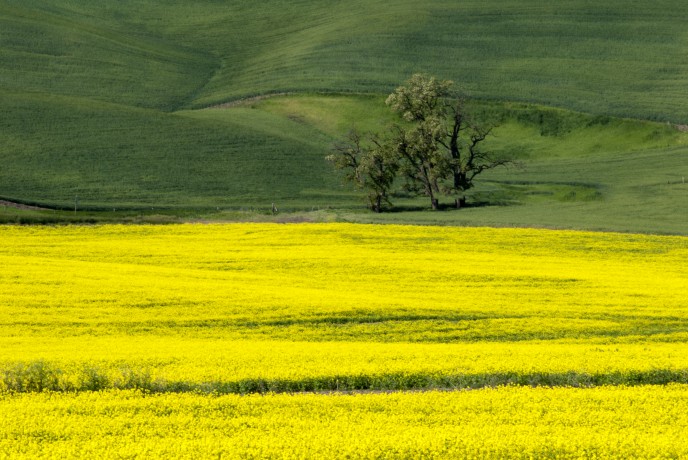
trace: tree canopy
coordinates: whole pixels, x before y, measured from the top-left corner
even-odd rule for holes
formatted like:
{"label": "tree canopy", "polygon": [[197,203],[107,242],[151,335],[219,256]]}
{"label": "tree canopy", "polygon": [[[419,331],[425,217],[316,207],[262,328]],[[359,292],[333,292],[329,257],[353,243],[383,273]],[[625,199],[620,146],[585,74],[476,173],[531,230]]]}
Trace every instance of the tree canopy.
{"label": "tree canopy", "polygon": [[389,198],[398,173],[402,174],[406,191],[429,198],[433,209],[439,209],[439,195],[453,196],[456,208],[466,205],[465,192],[473,187],[475,178],[484,171],[510,163],[508,159],[496,157],[482,148],[482,143],[491,133],[492,128],[475,123],[465,109],[465,99],[452,92],[453,82],[422,74],[415,74],[403,85],[390,94],[386,100],[387,106],[401,118],[400,122],[393,124],[385,132],[365,135],[352,131],[348,136],[345,143],[335,146],[334,153],[328,157],[338,169],[347,170],[346,179],[367,190],[371,209],[381,213],[384,204],[391,205]]}

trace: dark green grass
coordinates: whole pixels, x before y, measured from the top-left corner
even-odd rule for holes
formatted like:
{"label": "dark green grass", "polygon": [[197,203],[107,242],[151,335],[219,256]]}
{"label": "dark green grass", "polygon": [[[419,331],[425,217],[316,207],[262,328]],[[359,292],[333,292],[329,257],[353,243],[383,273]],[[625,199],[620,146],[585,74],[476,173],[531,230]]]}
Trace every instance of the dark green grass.
{"label": "dark green grass", "polygon": [[62,207],[71,207],[78,196],[81,208],[208,207],[231,205],[238,207],[301,200],[305,189],[327,190],[337,182],[324,158],[326,141],[316,132],[295,122],[259,112],[231,111],[209,119],[202,114],[168,114],[147,109],[138,109],[82,99],[4,94],[5,106],[12,115],[3,118],[3,163],[0,167],[0,196]]}
{"label": "dark green grass", "polygon": [[[351,2],[267,0],[258,4],[244,0],[183,2],[175,0],[74,1],[6,0],[0,4],[0,197],[64,209],[108,213],[78,217],[62,212],[2,211],[0,220],[12,222],[93,221],[163,214],[161,220],[227,218],[229,213],[254,214],[259,221],[275,202],[281,212],[297,212],[294,218],[457,224],[526,225],[681,233],[686,230],[686,145],[674,128],[607,117],[617,115],[684,123],[688,122],[688,28],[688,6],[678,1],[643,2],[615,1],[600,5],[578,0],[556,5],[533,0],[476,2],[355,0]],[[477,111],[501,124],[493,148],[521,159],[526,168],[488,174],[471,197],[472,207],[461,212],[396,212],[377,217],[365,212],[362,200],[342,183],[323,159],[334,140],[352,126],[379,129],[389,121],[382,96],[418,70],[453,79],[469,93],[482,99],[531,101],[589,112],[592,116],[548,109],[485,103]],[[226,110],[192,110],[253,95],[296,91],[316,95],[268,100]],[[397,210],[425,210],[425,200],[396,197]],[[319,93],[374,93],[380,96],[320,97]]]}
{"label": "dark green grass", "polygon": [[[62,2],[22,1],[3,1],[0,5],[0,79],[4,91],[75,96],[133,106],[152,107],[170,110],[178,106],[186,95],[194,93],[213,70],[214,60],[198,49],[189,49],[179,44],[169,42],[141,27],[136,27],[118,20],[127,7],[122,4],[123,12],[109,2]],[[89,6],[97,6],[97,11],[89,11]]]}
{"label": "dark green grass", "polygon": [[420,3],[409,0],[298,1],[268,0],[258,3],[245,0],[180,2],[175,0],[75,1],[5,0],[0,7],[0,78],[5,88],[91,97],[95,99],[163,109],[205,106],[254,94],[303,90],[387,92],[415,71],[425,71],[456,80],[471,93],[480,97],[532,101],[581,111],[688,122],[688,60],[687,3],[676,0],[646,1],[614,0],[603,4],[579,0],[553,4],[537,0],[444,1],[433,0]]}

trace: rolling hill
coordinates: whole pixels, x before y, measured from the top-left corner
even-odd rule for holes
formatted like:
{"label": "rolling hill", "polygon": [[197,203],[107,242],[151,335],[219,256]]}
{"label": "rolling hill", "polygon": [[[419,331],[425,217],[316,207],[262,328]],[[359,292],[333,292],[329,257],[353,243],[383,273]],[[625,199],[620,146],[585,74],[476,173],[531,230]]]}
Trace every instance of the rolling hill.
{"label": "rolling hill", "polygon": [[[78,206],[93,210],[202,210],[265,208],[276,202],[281,209],[333,208],[340,219],[570,227],[687,233],[687,215],[688,136],[675,127],[688,124],[688,5],[677,1],[611,1],[602,6],[582,0],[553,4],[540,1],[378,1],[238,1],[126,0],[120,2],[60,0],[3,0],[0,4],[0,198],[56,207]],[[362,203],[323,159],[333,141],[354,124],[364,129],[382,126],[390,120],[382,96],[419,70],[453,80],[476,99],[475,110],[500,123],[492,147],[520,158],[525,168],[491,173],[473,196],[474,207],[461,212],[431,213],[422,211],[373,216],[361,212]],[[398,197],[400,208],[420,209],[424,201]],[[252,101],[253,96],[284,93],[289,95]]]}

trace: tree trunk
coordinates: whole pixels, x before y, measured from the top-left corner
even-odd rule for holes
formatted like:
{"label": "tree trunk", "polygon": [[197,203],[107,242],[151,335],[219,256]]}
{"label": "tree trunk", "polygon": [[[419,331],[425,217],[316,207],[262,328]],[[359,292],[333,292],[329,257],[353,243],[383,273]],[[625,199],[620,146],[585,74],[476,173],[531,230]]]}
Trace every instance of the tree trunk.
{"label": "tree trunk", "polygon": [[377,213],[381,213],[382,212],[381,203],[382,200],[380,196],[377,196],[374,202],[373,207],[373,211]]}
{"label": "tree trunk", "polygon": [[457,197],[455,203],[457,209],[460,209],[466,205],[466,201],[465,196],[463,197]]}
{"label": "tree trunk", "polygon": [[437,210],[439,209],[439,205],[438,200],[437,198],[431,197],[431,201],[432,207],[433,210]]}

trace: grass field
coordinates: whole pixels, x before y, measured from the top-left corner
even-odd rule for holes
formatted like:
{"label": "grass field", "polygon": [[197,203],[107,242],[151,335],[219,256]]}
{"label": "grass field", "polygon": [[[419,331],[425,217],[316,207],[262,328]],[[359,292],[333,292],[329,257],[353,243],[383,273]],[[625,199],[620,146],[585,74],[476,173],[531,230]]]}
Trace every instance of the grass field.
{"label": "grass field", "polygon": [[[366,212],[362,198],[338,176],[323,158],[334,141],[354,125],[364,129],[378,129],[391,120],[380,96],[285,96],[232,107],[155,115],[156,127],[151,130],[149,110],[143,108],[135,124],[146,128],[128,131],[126,125],[132,120],[117,107],[85,102],[79,106],[88,122],[77,116],[70,131],[51,131],[44,141],[26,145],[27,134],[16,135],[17,147],[3,168],[5,193],[23,197],[25,201],[72,209],[77,199],[80,213],[24,213],[0,208],[0,219],[45,222],[68,220],[126,219],[141,214],[167,214],[170,218],[233,219],[231,212],[255,210],[265,212],[275,203],[281,212],[312,212],[306,220],[327,220],[556,227],[686,234],[685,218],[688,208],[685,179],[688,135],[665,124],[593,116],[523,104],[477,103],[472,111],[482,118],[499,125],[489,147],[495,151],[518,159],[522,167],[487,173],[470,196],[473,207],[459,212],[428,213],[426,200],[397,197],[393,201],[402,212],[376,216]],[[37,124],[51,124],[32,115],[33,124],[20,118],[11,122],[12,129],[25,134]],[[62,153],[70,148],[78,134],[79,149],[70,155]],[[253,146],[249,156],[243,149],[248,143]],[[50,171],[41,167],[49,161]]]}
{"label": "grass field", "polygon": [[688,38],[684,25],[688,12],[684,3],[673,0],[648,3],[616,0],[601,6],[578,0],[554,7],[535,0],[516,2],[501,0],[459,3],[435,0],[421,4],[407,0],[391,2],[355,0],[342,4],[295,0],[286,9],[280,0],[270,0],[260,4],[241,0],[226,4],[208,0],[187,4],[175,1],[127,0],[114,7],[104,0],[86,3],[67,0],[54,1],[3,1],[3,73],[7,91],[32,92],[79,96],[126,105],[173,110],[182,107],[202,107],[258,93],[290,91],[343,91],[388,92],[415,71],[428,71],[454,79],[476,95],[499,99],[535,101],[590,112],[688,122],[685,93],[687,60],[684,51]]}
{"label": "grass field", "polygon": [[[10,456],[56,455],[77,457],[100,451],[108,456],[184,456],[195,450],[206,456],[262,456],[280,451],[315,456],[332,449],[362,458],[376,452],[394,457],[444,455],[571,455],[575,452],[602,456],[682,456],[688,447],[679,435],[686,427],[686,387],[688,380],[685,307],[687,242],[685,237],[539,230],[321,224],[235,224],[215,225],[56,227],[0,227],[1,313],[0,317],[0,452]],[[455,393],[384,394],[388,390],[474,389]]]}
{"label": "grass field", "polygon": [[[323,158],[334,140],[355,124],[361,128],[380,127],[389,119],[380,102],[387,93],[414,72],[423,71],[454,80],[477,99],[539,103],[539,107],[485,102],[476,110],[502,122],[495,147],[519,157],[527,169],[490,175],[472,202],[481,205],[462,213],[405,213],[383,216],[381,221],[486,225],[519,225],[685,234],[686,137],[664,125],[608,117],[613,116],[688,123],[686,108],[686,6],[679,2],[609,2],[602,7],[578,0],[553,7],[537,2],[462,2],[358,1],[344,5],[307,1],[290,2],[287,9],[279,1],[222,3],[133,0],[112,5],[106,1],[10,1],[0,3],[0,95],[4,107],[0,114],[0,198],[55,207],[115,214],[75,218],[79,221],[126,218],[133,212],[169,215],[168,219],[227,218],[220,211],[238,212],[270,209],[273,202],[283,211],[337,210],[332,219],[366,221],[362,200],[345,187]],[[255,95],[286,92],[300,94],[231,108],[223,110],[197,110]],[[71,217],[0,210],[0,221],[65,221]],[[400,209],[425,209],[424,200],[398,200]],[[562,112],[545,106],[590,113]]]}

